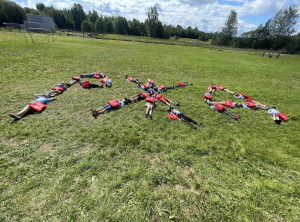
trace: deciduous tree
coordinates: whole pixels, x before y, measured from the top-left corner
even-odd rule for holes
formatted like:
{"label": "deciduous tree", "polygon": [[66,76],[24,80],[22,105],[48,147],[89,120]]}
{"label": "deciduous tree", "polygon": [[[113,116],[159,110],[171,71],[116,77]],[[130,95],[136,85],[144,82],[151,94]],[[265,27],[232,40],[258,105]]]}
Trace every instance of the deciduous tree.
{"label": "deciduous tree", "polygon": [[227,19],[225,22],[225,26],[222,29],[222,33],[223,31],[224,35],[230,37],[230,38],[236,35],[238,30],[238,24],[237,13],[233,10],[231,10]]}
{"label": "deciduous tree", "polygon": [[146,21],[145,19],[145,24],[148,36],[153,37],[157,36],[156,35],[156,29],[159,22],[159,15],[155,6],[151,7],[150,7],[148,12],[146,13],[147,17]]}
{"label": "deciduous tree", "polygon": [[79,4],[74,3],[74,4],[71,9],[71,14],[73,19],[74,27],[75,29],[80,30],[82,21],[86,20],[86,15],[83,9],[83,7]]}

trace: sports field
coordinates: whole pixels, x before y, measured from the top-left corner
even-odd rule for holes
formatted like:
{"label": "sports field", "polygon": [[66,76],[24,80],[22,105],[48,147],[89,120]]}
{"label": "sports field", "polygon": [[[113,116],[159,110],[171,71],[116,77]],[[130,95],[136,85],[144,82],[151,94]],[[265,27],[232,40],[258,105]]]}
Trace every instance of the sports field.
{"label": "sports field", "polygon": [[[0,31],[0,221],[214,221],[300,221],[300,215],[300,71],[300,55],[281,55],[279,59],[263,57],[258,53],[236,52],[211,48],[142,43],[77,37],[55,36],[55,42],[48,42],[44,36],[35,34],[36,43],[26,42],[23,34]],[[142,91],[135,84],[125,81],[125,75],[136,77],[145,82],[150,77],[159,85],[172,86],[179,81],[193,83],[193,86],[168,91],[163,95],[180,104],[179,111],[204,124],[196,130],[179,121],[171,121],[167,115],[167,106],[158,102],[153,114],[153,120],[144,117],[145,107],[143,101],[132,104],[94,119],[89,110],[102,107],[110,100],[128,98]],[[289,121],[277,126],[265,110],[234,109],[229,111],[241,114],[241,119],[236,121],[223,114],[212,111],[203,101],[203,94],[211,83],[224,86],[232,90],[244,93],[261,102],[273,106],[289,116]],[[52,102],[43,113],[29,116],[14,122],[7,113],[16,112],[35,99],[34,94],[48,92],[54,84],[69,80],[74,76],[93,72],[106,73],[114,83],[112,88],[86,90],[74,85]],[[229,99],[233,101],[243,102],[224,92],[216,91],[215,101]]]}

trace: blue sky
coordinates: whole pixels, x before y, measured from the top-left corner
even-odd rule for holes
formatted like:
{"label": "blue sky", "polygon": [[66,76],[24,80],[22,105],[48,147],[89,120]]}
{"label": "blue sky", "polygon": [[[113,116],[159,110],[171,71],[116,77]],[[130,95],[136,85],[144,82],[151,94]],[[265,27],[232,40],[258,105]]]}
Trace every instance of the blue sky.
{"label": "blue sky", "polygon": [[[196,27],[200,30],[207,32],[211,32],[220,31],[231,10],[234,10],[238,13],[239,29],[238,33],[240,34],[246,31],[252,30],[262,23],[265,23],[268,19],[273,17],[279,9],[286,8],[291,5],[300,4],[300,0],[155,0],[153,1],[145,0],[67,0],[63,1],[59,0],[16,0],[17,3],[24,7],[28,7],[35,8],[36,3],[42,2],[47,6],[53,6],[58,9],[70,9],[74,3],[80,3],[86,12],[93,9],[97,10],[99,15],[110,16],[122,16],[131,21],[134,17],[140,21],[144,21],[146,17],[146,13],[150,6],[154,5],[158,8],[159,18],[164,24],[180,25],[186,28],[186,27],[191,26],[192,28]],[[300,21],[299,19],[296,28],[298,33],[300,31]]]}

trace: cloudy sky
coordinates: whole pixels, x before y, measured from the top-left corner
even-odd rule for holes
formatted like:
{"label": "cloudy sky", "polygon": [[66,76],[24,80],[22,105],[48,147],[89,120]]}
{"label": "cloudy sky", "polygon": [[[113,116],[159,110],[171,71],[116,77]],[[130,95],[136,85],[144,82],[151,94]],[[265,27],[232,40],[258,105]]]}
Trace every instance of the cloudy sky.
{"label": "cloudy sky", "polygon": [[[300,4],[300,0],[152,0],[91,0],[43,0],[14,0],[23,7],[28,7],[35,8],[36,3],[42,2],[47,6],[53,6],[58,9],[70,9],[74,3],[78,3],[82,5],[87,14],[89,10],[97,10],[99,15],[110,16],[123,16],[128,20],[135,18],[140,21],[144,21],[146,17],[146,13],[150,6],[156,6],[158,10],[160,20],[165,24],[180,25],[185,28],[189,26],[193,28],[196,27],[200,30],[207,32],[211,32],[220,31],[231,10],[235,10],[238,14],[239,26],[239,33],[255,29],[259,25],[266,22],[270,18],[274,16],[278,10],[285,8],[291,5]],[[297,32],[300,32],[300,20],[298,20],[297,28]]]}

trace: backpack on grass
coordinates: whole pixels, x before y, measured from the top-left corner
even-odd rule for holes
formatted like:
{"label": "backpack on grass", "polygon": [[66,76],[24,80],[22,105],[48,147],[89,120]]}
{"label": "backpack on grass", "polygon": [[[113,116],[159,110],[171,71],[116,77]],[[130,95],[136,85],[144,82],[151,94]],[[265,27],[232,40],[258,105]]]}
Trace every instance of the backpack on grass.
{"label": "backpack on grass", "polygon": [[35,102],[27,104],[29,105],[30,109],[36,112],[41,112],[47,108],[47,105],[44,104],[38,101]]}
{"label": "backpack on grass", "polygon": [[108,101],[108,103],[111,107],[115,108],[119,106],[120,104],[119,100],[112,100]]}

